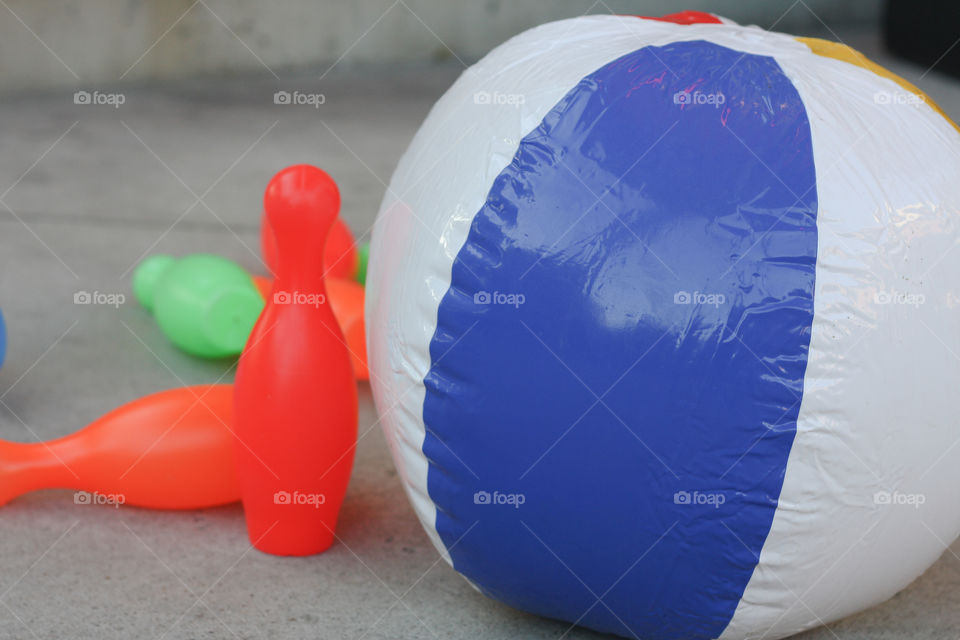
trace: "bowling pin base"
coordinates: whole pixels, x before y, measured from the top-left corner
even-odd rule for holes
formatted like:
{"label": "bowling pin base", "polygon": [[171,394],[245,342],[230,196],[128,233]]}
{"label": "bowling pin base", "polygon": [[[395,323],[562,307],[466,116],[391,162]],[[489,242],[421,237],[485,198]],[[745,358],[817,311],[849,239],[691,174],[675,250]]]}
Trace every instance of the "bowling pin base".
{"label": "bowling pin base", "polygon": [[244,499],[244,512],[248,536],[253,547],[262,552],[282,556],[305,556],[318,554],[328,549],[335,542],[335,530],[340,504],[325,504],[321,497],[319,504],[312,498],[323,494],[309,494],[298,491],[278,491],[267,498],[259,494],[258,499]]}
{"label": "bowling pin base", "polygon": [[251,535],[250,540],[253,547],[259,551],[270,555],[294,557],[302,557],[320,554],[331,547],[335,539],[333,535],[329,535],[325,540],[314,540],[306,541],[301,545],[291,546],[283,542],[278,542],[271,540],[269,534],[256,543],[254,539]]}

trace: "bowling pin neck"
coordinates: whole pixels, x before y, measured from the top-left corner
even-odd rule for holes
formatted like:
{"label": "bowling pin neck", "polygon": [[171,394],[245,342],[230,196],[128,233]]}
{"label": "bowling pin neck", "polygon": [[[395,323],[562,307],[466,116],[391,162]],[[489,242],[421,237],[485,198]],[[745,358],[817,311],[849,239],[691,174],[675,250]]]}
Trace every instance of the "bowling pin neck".
{"label": "bowling pin neck", "polygon": [[0,505],[4,504],[15,497],[34,490],[48,488],[63,488],[76,487],[77,477],[70,466],[75,460],[75,453],[65,440],[55,440],[47,443],[19,443],[0,441]]}
{"label": "bowling pin neck", "polygon": [[312,207],[305,207],[295,210],[268,210],[267,217],[274,232],[276,248],[278,254],[278,263],[282,262],[285,254],[304,253],[311,255],[315,260],[321,261],[326,242],[336,217],[336,209],[332,212]]}
{"label": "bowling pin neck", "polygon": [[162,254],[155,254],[145,259],[138,265],[133,274],[132,285],[135,296],[144,308],[152,311],[154,304],[154,295],[157,283],[161,278],[177,261],[173,256]]}
{"label": "bowling pin neck", "polygon": [[274,268],[275,283],[307,283],[314,287],[322,286],[322,281],[326,274],[326,269],[322,257],[324,248],[312,242],[296,248],[294,251],[285,251],[281,248],[278,254]]}
{"label": "bowling pin neck", "polygon": [[322,266],[322,258],[327,238],[336,219],[340,205],[339,193],[335,183],[325,172],[309,165],[296,165],[280,171],[268,184],[264,198],[265,216],[274,236],[278,257],[276,269],[278,278],[298,272],[311,262]]}

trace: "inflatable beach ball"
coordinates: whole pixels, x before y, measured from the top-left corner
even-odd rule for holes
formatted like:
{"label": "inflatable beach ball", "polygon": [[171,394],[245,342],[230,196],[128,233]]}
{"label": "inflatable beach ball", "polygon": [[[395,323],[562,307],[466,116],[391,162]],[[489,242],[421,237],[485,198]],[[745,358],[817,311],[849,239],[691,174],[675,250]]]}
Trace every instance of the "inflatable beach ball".
{"label": "inflatable beach ball", "polygon": [[371,382],[385,432],[412,504],[441,555],[481,592],[520,609],[621,636],[647,638],[780,638],[886,600],[922,573],[960,533],[960,432],[953,403],[960,379],[960,141],[956,126],[916,89],[842,45],[765,32],[700,13],[663,18],[592,16],[546,24],[514,37],[467,70],[433,108],[396,170],[374,228],[367,313]]}

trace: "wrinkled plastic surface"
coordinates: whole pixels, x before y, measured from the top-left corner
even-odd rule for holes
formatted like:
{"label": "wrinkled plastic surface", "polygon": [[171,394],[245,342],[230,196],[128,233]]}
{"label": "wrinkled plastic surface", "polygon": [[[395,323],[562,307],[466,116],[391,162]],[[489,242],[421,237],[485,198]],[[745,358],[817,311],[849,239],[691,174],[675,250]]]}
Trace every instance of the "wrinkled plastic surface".
{"label": "wrinkled plastic surface", "polygon": [[[413,506],[439,551],[485,591],[527,609],[630,635],[624,625],[653,637],[706,636],[718,633],[716,602],[737,603],[721,638],[784,637],[878,603],[905,586],[935,560],[960,530],[960,451],[950,398],[960,379],[953,353],[960,353],[955,321],[960,252],[956,252],[960,206],[958,134],[925,98],[866,68],[818,54],[792,37],[728,23],[681,25],[625,17],[591,16],[537,27],[511,40],[468,70],[436,105],[397,168],[374,230],[368,279],[367,320],[372,386],[389,444]],[[668,63],[637,94],[681,86],[691,98],[678,98],[675,129],[654,116],[674,101],[669,91],[607,134],[604,144],[569,144],[561,154],[537,127],[593,143],[591,126],[620,103],[563,99],[606,90],[591,74],[638,49],[699,41],[728,48],[738,62],[688,73]],[[743,117],[784,108],[763,85],[785,76],[806,115],[815,181],[796,179],[783,167],[801,161],[803,147],[772,118],[755,139],[745,136]],[[629,338],[660,326],[664,336],[621,382],[623,353],[639,356]],[[717,185],[736,193],[756,178],[769,186],[731,199],[704,199],[700,212],[688,206]],[[761,102],[698,102],[714,78],[736,96],[755,94]],[[528,304],[542,309],[542,324],[511,322],[506,295],[527,295],[512,318],[521,319]],[[657,459],[706,480],[674,498],[668,489],[681,486]],[[727,139],[695,136],[704,109],[723,122]],[[512,449],[537,443],[544,431],[557,435],[520,469]],[[529,218],[551,176],[552,217]],[[759,233],[771,213],[794,228],[794,234]],[[699,573],[684,572],[682,551],[704,557]],[[747,471],[779,468],[783,476],[778,496],[770,490],[772,476]],[[539,251],[540,260],[523,279],[514,265]],[[766,532],[750,514],[776,504]],[[677,301],[662,296],[675,279],[653,253],[680,277]],[[639,541],[629,560],[614,534]],[[651,157],[677,169],[678,178],[660,175]],[[674,428],[695,436],[691,443],[668,441]],[[742,559],[749,548],[753,569],[744,588]],[[739,274],[736,289],[712,290],[733,273]],[[745,406],[762,414],[778,408],[784,418],[736,413]],[[712,587],[717,601],[705,604],[698,589]],[[646,545],[638,543],[654,528],[665,535]],[[786,188],[790,202],[763,206]],[[647,173],[620,177],[635,162]],[[669,225],[666,213],[697,223]],[[755,527],[742,545],[732,533]],[[473,310],[470,292],[486,293]],[[519,558],[510,551],[515,543],[529,554]],[[757,331],[769,333],[756,352]],[[756,432],[755,446],[738,435]],[[703,466],[688,470],[686,454]],[[689,495],[691,513],[678,510]],[[648,144],[620,145],[618,137]]]}
{"label": "wrinkled plastic surface", "polygon": [[929,98],[892,74],[879,74],[855,51],[853,63],[818,54],[811,60],[786,55],[777,58],[803,98],[811,123],[817,179],[819,244],[812,335],[797,430],[776,515],[759,562],[724,638],[739,638],[771,627],[781,637],[848,615],[892,597],[931,565],[960,531],[960,458],[954,445],[959,437],[949,400],[960,381],[956,357],[960,344],[956,323],[960,258],[953,249],[960,234],[960,138],[956,127]]}
{"label": "wrinkled plastic surface", "polygon": [[[431,462],[427,488],[438,507],[437,528],[458,569],[481,589],[514,606],[562,619],[583,611],[582,625],[627,636],[671,638],[717,638],[734,614],[772,521],[795,431],[813,313],[814,268],[817,248],[815,183],[809,124],[797,92],[773,60],[697,41],[641,49],[588,74],[521,142],[513,161],[497,177],[453,266],[451,288],[440,302],[423,414],[429,428],[422,450]],[[492,510],[486,502],[463,504],[461,495],[492,491],[525,496],[524,508]],[[703,95],[725,95],[731,106],[679,105],[672,98],[690,89],[690,77]],[[551,546],[603,549],[604,563],[587,553],[556,562]],[[691,504],[674,497],[701,494],[718,497],[709,504]],[[598,592],[609,606],[589,608]],[[544,583],[553,585],[548,601],[538,592]],[[657,548],[638,563],[638,550]]]}
{"label": "wrinkled plastic surface", "polygon": [[[232,423],[233,395],[231,385],[208,385],[174,389],[147,396],[115,409],[84,428],[68,436],[47,442],[29,443],[0,442],[0,505],[29,491],[47,488],[68,488],[97,494],[96,503],[124,504],[157,509],[192,509],[210,507],[233,502],[240,498],[234,470]],[[78,502],[94,502],[93,498],[80,496]]]}
{"label": "wrinkled plastic surface", "polygon": [[322,552],[333,543],[337,517],[349,481],[357,435],[357,392],[349,354],[335,316],[327,303],[323,264],[316,260],[337,217],[340,201],[337,187],[327,173],[308,165],[297,165],[280,171],[268,184],[263,205],[277,242],[278,260],[273,290],[240,358],[235,381],[235,420],[237,469],[249,538],[257,550],[280,555],[306,555]]}

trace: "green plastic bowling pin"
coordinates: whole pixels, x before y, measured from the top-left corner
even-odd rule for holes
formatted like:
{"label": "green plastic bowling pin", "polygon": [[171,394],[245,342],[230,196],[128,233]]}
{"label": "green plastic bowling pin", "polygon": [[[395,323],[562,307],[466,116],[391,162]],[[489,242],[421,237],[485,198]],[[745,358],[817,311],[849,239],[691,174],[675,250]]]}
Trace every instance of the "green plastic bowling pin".
{"label": "green plastic bowling pin", "polygon": [[135,270],[132,283],[134,295],[145,308],[152,311],[160,329],[176,346],[193,355],[206,358],[234,356],[241,352],[264,306],[264,302],[249,274],[239,265],[227,259],[209,254],[195,254],[179,259],[167,255],[159,254],[148,257]]}
{"label": "green plastic bowling pin", "polygon": [[357,262],[356,281],[365,286],[366,275],[369,259],[369,254],[370,246],[368,242],[359,247],[357,254]]}

